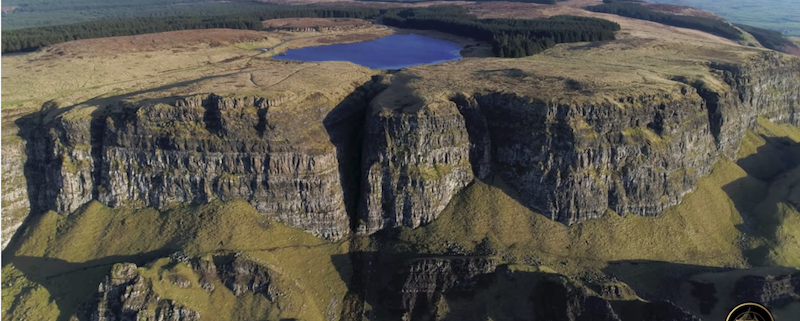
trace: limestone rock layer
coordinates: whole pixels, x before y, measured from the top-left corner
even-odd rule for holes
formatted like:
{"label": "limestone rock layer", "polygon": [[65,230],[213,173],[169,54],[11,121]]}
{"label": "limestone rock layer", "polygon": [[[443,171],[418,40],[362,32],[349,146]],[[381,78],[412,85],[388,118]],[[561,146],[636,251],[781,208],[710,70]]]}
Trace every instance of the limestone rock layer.
{"label": "limestone rock layer", "polygon": [[[681,201],[721,157],[734,158],[745,131],[753,127],[758,116],[780,123],[800,125],[800,61],[784,55],[765,53],[739,64],[708,64],[708,78],[673,77],[674,86],[657,91],[577,103],[509,92],[490,92],[468,89],[440,93],[436,98],[396,100],[386,93],[403,89],[413,98],[416,90],[393,83],[389,77],[367,82],[341,101],[313,94],[301,99],[293,94],[273,97],[204,95],[116,103],[103,108],[77,107],[71,110],[48,108],[19,120],[21,143],[8,145],[21,157],[13,161],[4,157],[4,182],[19,181],[7,190],[4,183],[4,208],[24,211],[29,203],[33,214],[51,210],[69,214],[93,199],[110,206],[142,206],[166,208],[178,203],[202,203],[218,200],[245,199],[266,216],[325,238],[340,239],[352,232],[367,234],[398,226],[418,227],[434,220],[458,192],[475,180],[497,175],[516,191],[521,203],[561,223],[574,224],[612,212],[652,216]],[[27,191],[27,202],[19,196]]]}

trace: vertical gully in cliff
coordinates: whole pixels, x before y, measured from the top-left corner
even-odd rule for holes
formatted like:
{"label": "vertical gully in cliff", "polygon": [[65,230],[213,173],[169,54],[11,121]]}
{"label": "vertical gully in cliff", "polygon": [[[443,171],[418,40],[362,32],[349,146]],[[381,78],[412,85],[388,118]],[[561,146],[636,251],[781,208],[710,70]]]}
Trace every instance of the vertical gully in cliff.
{"label": "vertical gully in cliff", "polygon": [[203,118],[205,125],[207,131],[214,134],[221,136],[225,134],[224,131],[225,130],[222,123],[222,118],[221,111],[218,104],[219,100],[220,100],[218,96],[212,94],[208,99],[208,101],[204,101],[202,105],[206,110]]}
{"label": "vertical gully in cliff", "polygon": [[91,156],[93,160],[94,167],[92,171],[92,178],[93,182],[92,187],[92,199],[96,200],[99,199],[100,187],[103,186],[104,172],[105,164],[103,160],[104,150],[105,136],[107,129],[107,117],[104,112],[96,112],[92,117],[90,130],[91,148]]}
{"label": "vertical gully in cliff", "polygon": [[720,134],[723,123],[722,114],[719,107],[719,94],[708,89],[701,85],[694,87],[697,89],[698,93],[705,102],[708,113],[709,125],[712,134],[718,146],[720,143]]}
{"label": "vertical gully in cliff", "polygon": [[489,131],[486,119],[482,113],[479,106],[470,103],[466,96],[460,94],[449,99],[456,105],[464,120],[470,143],[469,159],[474,175],[479,179],[484,179],[490,174],[492,157],[491,156],[491,140],[489,136]]}
{"label": "vertical gully in cliff", "polygon": [[363,255],[364,247],[355,233],[358,226],[358,202],[360,198],[361,163],[366,117],[369,110],[369,104],[386,86],[380,82],[380,75],[376,77],[355,89],[352,93],[343,99],[325,118],[323,122],[332,144],[335,146],[341,185],[343,193],[345,208],[350,220],[350,234],[351,238],[349,258],[353,273],[349,282],[349,289],[342,305],[341,316],[343,320],[362,314],[366,291],[366,286],[364,279],[367,275],[366,268],[369,264],[369,255]]}
{"label": "vertical gully in cliff", "polygon": [[695,81],[690,83],[685,77],[680,76],[672,78],[673,81],[680,82],[695,88],[698,94],[703,100],[706,106],[710,131],[718,147],[720,146],[721,140],[720,136],[723,123],[722,111],[720,109],[720,94],[708,88],[704,82],[700,80]]}
{"label": "vertical gully in cliff", "polygon": [[53,157],[55,149],[55,137],[51,137],[51,125],[45,121],[48,115],[57,113],[58,105],[53,102],[45,102],[39,111],[20,118],[16,122],[19,129],[18,135],[26,142],[26,151],[27,158],[24,168],[24,176],[27,183],[27,193],[29,198],[30,212],[28,219],[32,218],[49,210],[56,208],[56,198],[57,190],[63,182],[53,180],[61,178],[61,175],[56,175],[61,169],[61,160]]}

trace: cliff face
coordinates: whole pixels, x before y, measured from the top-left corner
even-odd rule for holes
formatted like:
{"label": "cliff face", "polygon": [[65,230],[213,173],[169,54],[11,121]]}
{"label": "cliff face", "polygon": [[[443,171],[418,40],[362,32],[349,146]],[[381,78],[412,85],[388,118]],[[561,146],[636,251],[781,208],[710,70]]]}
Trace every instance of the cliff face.
{"label": "cliff face", "polygon": [[789,124],[800,126],[800,81],[797,74],[800,69],[800,61],[774,52],[769,52],[752,59],[746,63],[738,65],[724,64],[716,64],[712,65],[734,89],[743,103],[757,112],[758,116],[764,117],[775,123],[782,124]]}
{"label": "cliff face", "polygon": [[[405,106],[384,107],[380,114],[367,123],[370,140],[365,141],[363,197],[366,204],[360,211],[367,234],[381,228],[378,212],[383,214],[384,226],[404,225],[414,227],[427,221],[442,209],[434,201],[447,201],[471,179],[469,172],[481,179],[493,171],[518,192],[522,203],[559,222],[571,224],[602,216],[606,211],[653,216],[680,202],[683,196],[693,190],[699,178],[709,173],[713,164],[721,157],[734,158],[746,130],[754,127],[757,115],[795,125],[800,92],[800,65],[796,59],[773,53],[766,53],[741,65],[710,64],[709,73],[713,79],[689,81],[679,76],[673,79],[682,86],[657,92],[592,103],[560,103],[512,93],[475,92],[452,94],[449,103],[434,103],[417,110],[405,111]],[[422,194],[395,187],[414,183],[413,175],[404,174],[402,169],[423,167],[433,163],[451,169],[450,176],[416,175],[426,187],[432,183],[440,186]],[[424,202],[411,202],[412,211],[405,200],[423,194]],[[425,145],[418,144],[418,136],[431,138],[432,143]],[[379,190],[393,192],[394,198],[379,194]],[[454,115],[453,103],[461,115]],[[398,203],[404,205],[402,216]],[[414,204],[425,205],[421,211]],[[470,164],[460,164],[467,158]]]}
{"label": "cliff face", "polygon": [[[144,206],[164,208],[177,203],[202,203],[217,199],[225,201],[237,198],[248,200],[258,211],[286,224],[325,238],[338,239],[349,233],[349,219],[346,212],[345,195],[337,149],[333,142],[349,132],[352,124],[339,123],[323,124],[333,107],[325,98],[313,95],[296,106],[284,107],[289,98],[268,99],[257,97],[222,97],[213,94],[180,98],[169,102],[121,102],[104,110],[76,109],[57,115],[43,113],[25,120],[32,129],[23,134],[29,142],[26,176],[31,187],[32,210],[37,213],[50,210],[68,214],[94,198],[109,206]],[[355,92],[345,103],[358,102],[360,92]],[[351,109],[341,105],[336,108]]]}
{"label": "cliff face", "polygon": [[513,269],[506,265],[499,265],[491,259],[476,257],[432,258],[416,260],[399,269],[382,289],[378,303],[396,316],[395,320],[441,320],[445,316],[462,320],[476,320],[485,318],[523,320],[561,320],[580,321],[597,320],[608,321],[631,320],[700,320],[696,317],[668,301],[643,302],[639,301],[616,301],[625,303],[618,307],[568,278],[557,274]]}
{"label": "cliff face", "polygon": [[[384,83],[374,80],[336,103],[322,95],[263,97],[224,97],[213,94],[152,101],[121,102],[104,109],[43,110],[20,121],[20,134],[24,139],[26,183],[4,195],[4,208],[25,208],[19,192],[26,188],[33,213],[53,210],[68,214],[94,198],[110,206],[148,206],[163,208],[171,204],[243,198],[268,217],[328,239],[340,239],[354,229],[359,233],[370,234],[387,227],[415,227],[434,220],[456,193],[475,179],[499,174],[518,194],[521,202],[557,221],[572,224],[603,215],[609,209],[621,214],[656,215],[679,202],[720,157],[734,158],[745,131],[753,127],[757,115],[782,123],[799,125],[800,83],[798,59],[766,52],[739,65],[709,64],[709,83],[675,76],[676,86],[656,92],[619,97],[593,103],[556,102],[513,93],[479,92],[443,93],[432,103],[411,103],[385,98]],[[13,162],[4,157],[4,169],[18,168],[22,161]],[[391,83],[395,86],[414,94],[414,90]]]}
{"label": "cliff face", "polygon": [[[226,201],[235,198],[245,198],[259,211],[289,225],[298,227],[327,238],[339,238],[347,234],[348,222],[339,178],[335,151],[327,141],[296,144],[291,142],[303,132],[280,121],[281,111],[270,113],[270,103],[260,98],[227,99],[212,95],[207,98],[197,97],[177,101],[174,106],[152,105],[110,116],[102,123],[102,162],[99,175],[98,200],[112,206],[140,203],[147,206],[163,207],[173,203],[191,202],[200,203],[215,199]],[[320,109],[310,109],[298,117],[307,117],[320,122],[325,113]],[[323,139],[327,135],[319,128],[314,128],[313,135]]]}
{"label": "cliff face", "polygon": [[435,314],[438,301],[443,299],[445,293],[461,291],[466,292],[473,292],[478,282],[487,279],[495,270],[498,263],[490,259],[474,258],[476,259],[458,259],[452,260],[424,259],[410,263],[407,269],[400,271],[382,293],[383,305],[390,310],[401,311],[406,314],[407,318],[414,314]]}
{"label": "cliff face", "polygon": [[438,106],[430,106],[413,113],[386,110],[374,115],[367,115],[362,161],[361,201],[359,211],[361,223],[358,232],[371,234],[381,229],[399,226],[415,227],[433,220],[445,207],[456,192],[473,180],[469,158],[470,142],[463,117],[459,114],[454,104],[443,104]]}
{"label": "cliff face", "polygon": [[[467,124],[482,136],[475,154],[486,155],[486,150],[492,151],[487,157],[494,166],[493,170],[514,188],[528,205],[555,220],[569,224],[601,216],[608,208],[620,213],[633,213],[641,215],[656,215],[665,208],[680,203],[680,198],[694,187],[697,178],[708,173],[717,155],[717,150],[704,109],[704,103],[690,87],[684,93],[639,97],[629,97],[619,104],[591,105],[577,105],[551,104],[511,94],[489,94],[455,98],[463,112],[478,121]],[[725,146],[734,150],[738,145]]]}
{"label": "cliff face", "polygon": [[7,245],[28,214],[30,207],[27,185],[28,185],[24,175],[24,165],[26,161],[26,143],[20,139],[8,140],[4,139],[2,143],[2,213],[2,234],[0,234],[1,244],[3,249]]}

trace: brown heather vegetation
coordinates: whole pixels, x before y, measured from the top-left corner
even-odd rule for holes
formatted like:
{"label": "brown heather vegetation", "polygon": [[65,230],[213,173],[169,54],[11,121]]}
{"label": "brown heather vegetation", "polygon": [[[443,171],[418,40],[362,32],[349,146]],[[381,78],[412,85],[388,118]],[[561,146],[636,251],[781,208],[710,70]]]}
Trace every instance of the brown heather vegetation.
{"label": "brown heather vegetation", "polygon": [[263,27],[268,28],[335,28],[360,27],[372,24],[362,19],[348,18],[285,18],[283,19],[274,19],[263,21]]}
{"label": "brown heather vegetation", "polygon": [[699,10],[694,8],[674,5],[656,4],[646,3],[645,6],[654,11],[658,12],[678,15],[691,16],[720,20],[723,20],[723,18],[713,13],[707,11]]}

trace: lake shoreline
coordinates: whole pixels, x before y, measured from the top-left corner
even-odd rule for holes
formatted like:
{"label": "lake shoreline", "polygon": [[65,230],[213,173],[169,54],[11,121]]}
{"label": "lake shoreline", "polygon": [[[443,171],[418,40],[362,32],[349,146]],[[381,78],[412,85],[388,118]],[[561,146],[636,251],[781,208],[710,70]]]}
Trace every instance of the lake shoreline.
{"label": "lake shoreline", "polygon": [[346,44],[327,44],[293,49],[271,56],[272,59],[311,62],[338,61],[347,61],[376,70],[390,70],[401,69],[418,65],[439,63],[464,59],[461,53],[465,50],[464,41],[460,42],[450,41],[453,39],[442,39],[442,37],[433,37],[429,34],[420,34],[416,32],[403,30],[403,33],[393,29],[393,34],[373,40]]}

